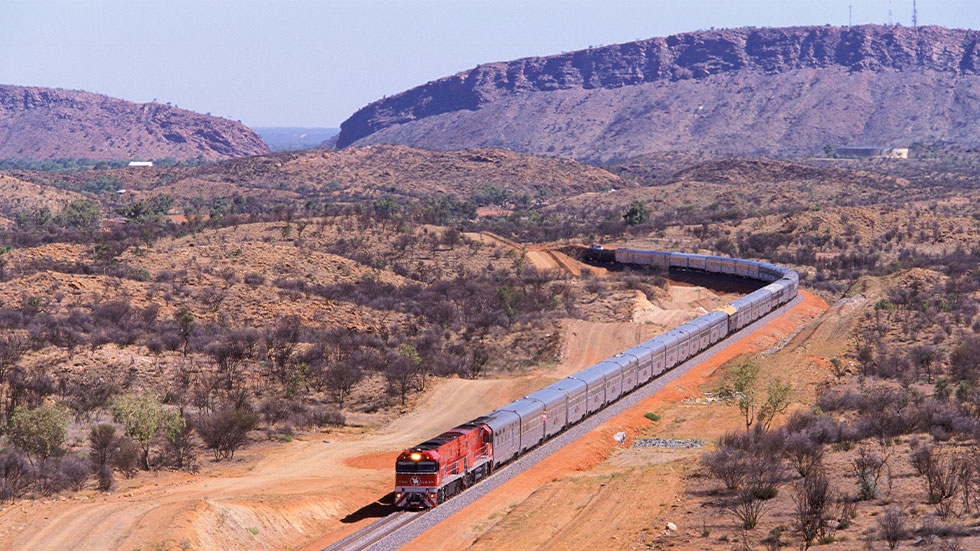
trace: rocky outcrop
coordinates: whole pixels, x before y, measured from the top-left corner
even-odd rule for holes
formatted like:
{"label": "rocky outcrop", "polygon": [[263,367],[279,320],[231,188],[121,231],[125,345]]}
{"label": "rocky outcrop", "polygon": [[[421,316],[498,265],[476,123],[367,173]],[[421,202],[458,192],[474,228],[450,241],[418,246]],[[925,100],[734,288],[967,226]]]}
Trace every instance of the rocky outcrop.
{"label": "rocky outcrop", "polygon": [[0,158],[43,160],[55,158],[84,158],[96,160],[129,159],[160,159],[170,157],[180,160],[199,158],[213,160],[267,153],[269,149],[257,134],[240,123],[155,103],[139,104],[86,92],[43,88],[0,85]]}
{"label": "rocky outcrop", "polygon": [[481,146],[493,146],[593,160],[620,157],[652,151],[707,148],[723,152],[760,153],[815,150],[827,143],[906,144],[910,141],[944,139],[977,145],[980,99],[974,91],[980,83],[980,32],[933,27],[911,28],[871,25],[858,27],[750,28],[690,33],[551,56],[487,64],[421,86],[365,106],[342,124],[337,144],[397,143],[442,149]]}

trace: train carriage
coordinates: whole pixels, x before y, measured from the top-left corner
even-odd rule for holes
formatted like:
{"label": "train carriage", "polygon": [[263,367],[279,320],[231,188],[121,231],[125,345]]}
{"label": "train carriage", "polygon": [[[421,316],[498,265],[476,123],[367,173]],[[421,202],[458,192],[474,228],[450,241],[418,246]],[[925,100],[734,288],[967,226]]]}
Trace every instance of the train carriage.
{"label": "train carriage", "polygon": [[588,386],[582,380],[567,378],[545,387],[565,394],[566,398],[566,427],[579,421],[587,415],[587,394]]}
{"label": "train carriage", "polygon": [[544,404],[537,400],[531,400],[527,398],[522,398],[500,408],[501,411],[508,411],[520,416],[520,453],[523,453],[539,444],[544,438]]}
{"label": "train carriage", "polygon": [[635,356],[625,353],[620,353],[610,358],[602,363],[614,363],[618,365],[622,374],[621,393],[624,394],[634,389],[638,383],[637,373],[639,362]]}
{"label": "train carriage", "polygon": [[769,263],[715,256],[629,249],[605,249],[596,245],[588,251],[604,253],[600,260],[645,266],[698,270],[747,278],[765,282],[764,287],[632,348],[403,452],[396,461],[396,505],[400,507],[433,507],[570,426],[582,420],[625,394],[659,376],[793,299],[799,292],[799,275],[795,271]]}
{"label": "train carriage", "polygon": [[512,460],[520,453],[520,417],[512,412],[499,410],[495,410],[474,420],[470,424],[482,423],[489,427],[492,433],[493,459],[493,469]]}
{"label": "train carriage", "polygon": [[703,255],[692,254],[687,256],[688,260],[688,269],[694,269],[705,271],[706,269],[706,261],[707,257]]}
{"label": "train carriage", "polygon": [[604,377],[605,387],[605,404],[609,404],[619,398],[623,394],[622,375],[622,368],[618,363],[607,360],[594,365],[590,369],[594,370],[599,373]]}
{"label": "train carriage", "polygon": [[665,346],[665,370],[669,370],[684,361],[682,348],[687,339],[688,335],[675,329],[670,331],[663,335]]}
{"label": "train carriage", "polygon": [[653,351],[651,365],[651,378],[657,377],[661,375],[669,369],[666,363],[666,355],[667,341],[663,334],[658,336],[646,342],[641,345]]}
{"label": "train carriage", "polygon": [[623,248],[615,249],[615,261],[622,264],[629,263],[637,263],[634,256],[635,250]]}
{"label": "train carriage", "polygon": [[637,386],[642,385],[651,379],[653,375],[653,360],[654,352],[651,348],[646,346],[645,342],[625,350],[622,354],[630,356],[636,359],[637,368],[636,372]]}
{"label": "train carriage", "polygon": [[758,279],[759,273],[759,263],[749,260],[744,260],[738,259],[736,262],[736,275],[747,278],[754,279]]}
{"label": "train carriage", "polygon": [[577,373],[569,378],[578,380],[587,385],[586,396],[586,404],[587,416],[603,407],[606,403],[605,394],[605,379],[602,373],[601,373],[590,368]]}
{"label": "train carriage", "polygon": [[567,423],[567,397],[566,393],[550,387],[546,387],[527,396],[526,399],[540,401],[544,407],[544,437],[547,438],[564,430]]}
{"label": "train carriage", "polygon": [[736,266],[735,259],[726,257],[722,257],[721,264],[721,273],[734,275],[736,272]]}
{"label": "train carriage", "polygon": [[680,253],[671,253],[669,259],[669,267],[674,268],[688,268],[688,255]]}
{"label": "train carriage", "polygon": [[729,327],[729,334],[733,333],[739,330],[749,323],[751,318],[753,301],[747,297],[740,297],[727,305],[735,311],[730,314]]}
{"label": "train carriage", "polygon": [[701,328],[700,336],[699,351],[703,351],[723,338],[724,331],[727,327],[728,316],[722,311],[714,310],[695,319],[691,322]]}
{"label": "train carriage", "polygon": [[722,257],[714,256],[707,256],[705,260],[705,270],[712,273],[721,273],[722,271],[721,265],[722,261]]}
{"label": "train carriage", "polygon": [[752,321],[754,321],[764,316],[771,308],[772,300],[772,291],[766,288],[764,288],[753,292],[748,296],[753,300]]}
{"label": "train carriage", "polygon": [[681,348],[682,352],[683,361],[695,355],[700,352],[700,337],[702,328],[693,320],[677,327],[676,330],[687,334],[685,345]]}

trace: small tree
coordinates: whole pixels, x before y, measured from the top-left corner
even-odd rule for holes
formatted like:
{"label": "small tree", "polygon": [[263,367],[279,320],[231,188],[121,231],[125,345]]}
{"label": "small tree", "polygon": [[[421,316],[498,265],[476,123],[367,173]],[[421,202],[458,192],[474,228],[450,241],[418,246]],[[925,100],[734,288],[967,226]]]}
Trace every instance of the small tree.
{"label": "small tree", "polygon": [[101,217],[101,212],[99,206],[96,202],[85,199],[76,199],[65,206],[55,219],[63,225],[79,228],[93,228],[98,222]]}
{"label": "small tree", "polygon": [[364,373],[362,369],[348,361],[342,361],[332,365],[321,373],[320,378],[327,387],[330,394],[334,399],[338,406],[342,408],[346,399],[350,396],[354,388],[364,378]]}
{"label": "small tree", "polygon": [[925,475],[929,503],[935,506],[938,513],[944,521],[949,517],[955,496],[959,493],[962,480],[961,473],[963,467],[960,458],[949,455],[934,458]]}
{"label": "small tree", "polygon": [[145,470],[149,470],[149,452],[152,439],[158,432],[162,432],[166,435],[171,435],[184,429],[185,420],[179,413],[170,411],[165,408],[156,394],[149,393],[137,398],[126,396],[118,396],[111,402],[111,409],[115,420],[123,425],[126,434],[138,442],[142,450],[141,463]]}
{"label": "small tree", "polygon": [[10,417],[6,429],[6,436],[9,442],[26,453],[30,462],[34,465],[34,460],[44,461],[58,450],[66,439],[68,422],[70,415],[67,409],[61,406],[49,405],[42,405],[34,409],[28,409],[23,406],[18,406]]}
{"label": "small tree", "polygon": [[755,361],[748,359],[734,367],[730,373],[731,392],[745,421],[746,431],[750,428],[755,419],[757,392],[755,388],[759,372],[759,366]]}
{"label": "small tree", "polygon": [[740,490],[735,496],[728,499],[724,502],[724,507],[734,516],[739,520],[741,529],[750,530],[756,527],[769,502],[758,498],[749,490]]}
{"label": "small tree", "polygon": [[35,470],[19,451],[11,450],[7,451],[0,451],[0,503],[13,499],[26,492],[35,477]]}
{"label": "small tree", "polygon": [[870,500],[878,497],[878,483],[883,467],[887,462],[888,456],[881,457],[867,448],[862,447],[859,451],[858,457],[853,460],[852,464],[857,480],[859,495],[862,500]]}
{"label": "small tree", "polygon": [[185,357],[187,354],[188,346],[190,338],[194,331],[196,324],[195,318],[188,308],[183,307],[175,313],[175,318],[182,345],[182,352]]}
{"label": "small tree", "polygon": [[11,251],[11,246],[6,245],[4,246],[0,246],[0,281],[3,281],[5,276],[5,269],[8,263],[8,259],[4,256]]}
{"label": "small tree", "polygon": [[803,550],[808,549],[816,538],[823,535],[825,531],[825,524],[828,519],[832,497],[829,482],[822,469],[813,469],[804,478],[797,483],[794,489],[794,500],[795,508],[794,512],[795,528],[800,534],[803,541]]}
{"label": "small tree", "polygon": [[626,224],[632,226],[643,224],[648,220],[649,213],[642,201],[634,200],[630,205],[628,210],[623,217]]}
{"label": "small tree", "polygon": [[884,513],[878,517],[879,531],[881,536],[887,543],[890,549],[895,549],[900,541],[909,538],[909,531],[907,525],[906,515],[898,509],[894,507],[889,507]]}
{"label": "small tree", "polygon": [[245,444],[248,440],[248,432],[255,428],[258,423],[258,417],[252,413],[232,408],[226,408],[213,414],[197,416],[194,421],[195,427],[208,448],[212,450],[216,462],[226,458],[233,459],[234,452]]}
{"label": "small tree", "polygon": [[792,389],[791,383],[782,381],[778,376],[767,386],[767,398],[765,403],[759,408],[758,419],[766,430],[769,429],[774,418],[778,415],[786,411],[790,403],[789,397]]}
{"label": "small tree", "polygon": [[809,473],[817,468],[821,465],[826,446],[806,431],[802,432],[795,432],[788,435],[785,440],[785,454],[787,458],[792,465],[802,477],[807,477]]}
{"label": "small tree", "polygon": [[94,464],[98,467],[112,463],[111,462],[116,442],[116,429],[113,425],[105,424],[100,424],[92,427],[89,436],[89,440],[91,452],[90,456]]}
{"label": "small tree", "polygon": [[[4,406],[6,401],[4,391],[12,370],[21,359],[27,348],[26,344],[19,338],[12,335],[8,335],[0,340],[0,407],[9,408],[9,406]],[[9,413],[8,409],[5,413]]]}
{"label": "small tree", "polygon": [[727,490],[732,491],[742,487],[748,475],[748,463],[743,451],[731,448],[725,447],[703,456],[702,462],[709,473],[724,484]]}
{"label": "small tree", "polygon": [[410,359],[400,355],[396,355],[387,367],[385,372],[386,378],[387,390],[389,394],[396,394],[400,396],[401,405],[405,405],[408,393],[413,390],[420,388],[419,373],[417,366]]}
{"label": "small tree", "polygon": [[165,431],[164,436],[166,440],[166,449],[173,465],[178,469],[182,469],[192,464],[194,460],[193,426],[186,419],[182,417],[183,422],[178,430]]}

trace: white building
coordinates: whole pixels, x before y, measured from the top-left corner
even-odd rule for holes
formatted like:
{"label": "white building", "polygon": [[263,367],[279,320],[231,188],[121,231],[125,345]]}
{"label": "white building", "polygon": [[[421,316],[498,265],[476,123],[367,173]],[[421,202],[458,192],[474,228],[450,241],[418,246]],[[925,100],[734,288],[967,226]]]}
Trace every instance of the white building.
{"label": "white building", "polygon": [[909,155],[909,148],[903,148],[867,147],[849,147],[844,146],[836,148],[836,154],[842,157],[867,158],[877,157],[882,158],[907,159]]}

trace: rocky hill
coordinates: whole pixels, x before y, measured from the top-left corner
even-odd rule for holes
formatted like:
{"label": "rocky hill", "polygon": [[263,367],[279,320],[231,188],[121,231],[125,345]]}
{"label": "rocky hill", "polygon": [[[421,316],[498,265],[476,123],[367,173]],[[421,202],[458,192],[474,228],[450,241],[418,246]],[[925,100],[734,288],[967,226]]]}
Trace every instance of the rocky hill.
{"label": "rocky hill", "polygon": [[[84,190],[94,181],[114,182],[116,188],[136,190],[135,196],[167,194],[182,199],[246,196],[275,201],[298,201],[315,198],[337,201],[356,200],[386,195],[416,198],[445,194],[469,198],[479,195],[495,194],[501,197],[525,195],[540,201],[636,185],[600,168],[570,160],[488,148],[443,152],[396,146],[379,145],[334,151],[318,149],[268,154],[229,160],[197,167],[158,167],[91,170],[68,174],[38,171],[10,171],[9,175],[31,182]],[[494,197],[487,197],[488,202],[495,203]]]}
{"label": "rocky hill", "polygon": [[270,150],[257,134],[240,123],[155,103],[139,104],[86,92],[56,89],[0,85],[0,158],[35,160],[62,158],[84,158],[98,160],[129,159],[160,159],[170,157],[182,160],[199,158],[213,160],[266,153]]}
{"label": "rocky hill", "polygon": [[869,25],[856,27],[747,28],[689,33],[550,56],[486,64],[369,104],[342,124],[337,146],[394,143],[441,149],[490,146],[597,161],[618,159],[655,151],[709,150],[721,153],[811,153],[829,143],[859,145],[906,145],[913,141],[945,140],[966,145],[980,145],[980,32],[933,27],[911,28]]}

